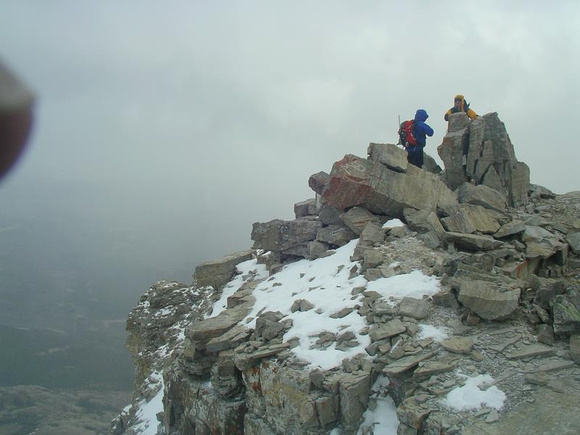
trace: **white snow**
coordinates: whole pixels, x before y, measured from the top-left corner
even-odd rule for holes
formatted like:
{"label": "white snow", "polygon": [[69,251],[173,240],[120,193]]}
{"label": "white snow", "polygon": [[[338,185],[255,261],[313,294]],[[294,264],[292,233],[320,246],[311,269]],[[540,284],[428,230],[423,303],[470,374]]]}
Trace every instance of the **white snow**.
{"label": "white snow", "polygon": [[396,407],[392,398],[388,396],[387,389],[389,382],[388,378],[384,376],[379,376],[372,387],[373,394],[371,396],[371,400],[376,400],[376,407],[369,406],[363,416],[364,420],[360,426],[357,435],[362,435],[364,429],[372,427],[374,435],[396,435],[399,422],[396,413]]}
{"label": "white snow", "polygon": [[383,224],[382,228],[392,228],[405,226],[405,225],[401,220],[397,219],[392,219]]}
{"label": "white snow", "polygon": [[418,299],[420,299],[424,296],[430,296],[436,294],[440,288],[440,284],[438,278],[425,275],[420,270],[415,270],[408,274],[397,275],[387,278],[381,278],[377,280],[369,282],[366,287],[368,291],[375,291],[388,300],[392,300],[393,304],[398,300],[406,296]]}
{"label": "white snow", "polygon": [[[352,292],[356,288],[364,288],[369,291],[374,291],[393,304],[405,296],[420,298],[439,292],[440,284],[436,277],[425,276],[419,269],[409,273],[368,282],[363,276],[351,273],[360,269],[360,264],[350,259],[359,240],[353,240],[327,257],[314,260],[301,260],[286,266],[276,274],[269,276],[265,266],[252,259],[237,265],[237,275],[225,286],[220,298],[214,305],[210,317],[215,317],[226,309],[227,299],[242,286],[250,273],[262,281],[252,293],[256,300],[252,310],[244,321],[249,328],[255,327],[256,318],[262,313],[268,311],[279,311],[294,322],[283,338],[285,342],[298,339],[299,345],[291,350],[298,357],[308,362],[310,368],[318,367],[327,370],[340,365],[344,359],[362,353],[368,356],[364,349],[371,343],[367,333],[361,333],[367,326],[365,319],[358,314],[355,306],[361,304],[363,296],[360,291]],[[475,409],[484,406],[501,410],[506,397],[495,385],[483,390],[482,385],[491,383],[494,379],[484,374],[472,378],[459,374],[467,378],[464,386],[453,389],[442,401],[445,406],[458,410]],[[398,422],[394,403],[387,393],[388,379],[381,375],[372,387],[372,404],[364,414],[364,420],[359,429],[359,435],[372,427],[374,435],[393,435],[397,433]],[[156,372],[151,375],[152,387],[159,388],[157,394],[148,402],[141,402],[137,414],[140,423],[135,428],[135,432],[147,435],[156,433],[157,423],[156,413],[162,411],[163,381],[160,373]],[[348,331],[353,333],[358,345],[345,351],[336,349],[335,343],[324,349],[314,348],[319,335],[325,331],[339,335]],[[424,323],[419,325],[418,338],[440,341],[450,336],[450,329]],[[315,307],[305,312],[297,311],[292,313],[291,308],[295,302],[303,299],[308,301]],[[397,220],[387,222],[386,226],[393,227],[402,224]],[[351,313],[343,312],[341,318],[330,317],[346,309],[351,309]],[[165,355],[168,349],[160,348],[160,353]],[[178,332],[182,341],[184,334],[180,328]],[[337,429],[330,434],[338,434]]]}
{"label": "white snow", "polygon": [[[359,239],[357,239],[336,250],[332,255],[311,261],[303,260],[288,265],[265,281],[258,285],[253,294],[256,299],[253,309],[247,318],[248,327],[254,327],[256,318],[260,313],[268,311],[279,311],[293,321],[293,326],[283,337],[285,342],[292,339],[298,339],[300,344],[292,350],[295,355],[310,363],[312,367],[317,366],[323,369],[330,369],[341,364],[342,360],[361,353],[366,353],[364,349],[370,344],[370,336],[361,334],[361,330],[367,325],[365,319],[358,314],[354,307],[362,302],[362,294],[353,295],[352,290],[357,287],[364,287],[368,290],[373,290],[392,302],[405,296],[418,298],[436,293],[439,289],[439,282],[437,278],[424,275],[421,271],[417,271],[369,282],[361,274],[349,279],[352,269],[358,270],[361,264],[350,260]],[[340,334],[349,331],[353,333],[359,345],[344,351],[336,349],[335,344],[325,349],[313,349],[319,334],[324,331]],[[298,311],[290,313],[294,300],[307,299],[315,308],[304,312]],[[334,318],[330,316],[346,308],[354,308],[351,313],[342,318]]]}
{"label": "white snow", "polygon": [[449,332],[450,332],[449,328],[443,327],[437,327],[433,325],[425,324],[419,324],[419,331],[417,337],[420,340],[432,338],[435,342],[439,342],[448,338],[449,338]]}
{"label": "white snow", "polygon": [[136,414],[136,418],[140,422],[134,426],[135,433],[143,435],[153,435],[157,434],[157,428],[159,423],[157,419],[157,413],[164,411],[162,402],[164,391],[164,384],[161,372],[154,372],[148,377],[151,381],[149,385],[153,388],[159,388],[157,392],[153,398],[147,402],[143,401],[139,404],[139,409]]}
{"label": "white snow", "polygon": [[264,264],[258,264],[256,259],[243,262],[237,265],[236,268],[237,274],[223,289],[220,299],[214,303],[212,313],[205,318],[210,318],[218,316],[221,312],[225,310],[227,306],[227,299],[235,293],[245,282],[244,278],[248,273],[252,272],[256,273],[255,279],[262,279],[267,277],[268,273]]}
{"label": "white snow", "polygon": [[505,393],[498,389],[495,385],[484,390],[479,388],[494,381],[490,375],[480,375],[470,378],[461,374],[467,379],[464,386],[455,388],[449,392],[443,402],[447,406],[453,409],[462,410],[478,409],[484,406],[498,410],[502,408],[506,397]]}

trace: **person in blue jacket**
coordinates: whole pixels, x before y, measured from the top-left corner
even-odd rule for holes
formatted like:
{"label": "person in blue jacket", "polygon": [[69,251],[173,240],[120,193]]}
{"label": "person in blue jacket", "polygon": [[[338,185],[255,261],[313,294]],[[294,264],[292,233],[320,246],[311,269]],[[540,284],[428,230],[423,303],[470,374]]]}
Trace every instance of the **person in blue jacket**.
{"label": "person in blue jacket", "polygon": [[413,133],[417,142],[417,146],[410,146],[406,148],[408,155],[408,162],[420,168],[422,168],[424,161],[424,156],[423,149],[426,144],[426,136],[431,137],[435,131],[427,124],[425,122],[429,116],[425,109],[417,109],[414,119]]}

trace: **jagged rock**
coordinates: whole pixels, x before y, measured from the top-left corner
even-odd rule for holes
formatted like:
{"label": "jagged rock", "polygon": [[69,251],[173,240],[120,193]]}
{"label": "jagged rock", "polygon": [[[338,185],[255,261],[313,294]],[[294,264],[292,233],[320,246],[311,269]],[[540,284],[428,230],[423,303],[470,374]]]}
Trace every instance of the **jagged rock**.
{"label": "jagged rock", "polygon": [[340,217],[343,213],[343,211],[335,207],[327,205],[322,205],[319,214],[319,218],[321,222],[325,225],[344,225]]}
{"label": "jagged rock", "polygon": [[437,293],[432,297],[434,305],[455,309],[459,309],[459,305],[455,296],[449,289],[443,288]]}
{"label": "jagged rock", "polygon": [[466,280],[461,282],[458,297],[458,301],[474,312],[480,317],[487,320],[504,319],[511,315],[517,309],[521,292],[521,289],[503,290],[495,284],[487,281],[468,281]]}
{"label": "jagged rock", "polygon": [[553,328],[550,325],[544,324],[538,326],[538,332],[537,336],[539,342],[549,345],[554,345],[554,339],[555,341]]}
{"label": "jagged rock", "polygon": [[209,353],[217,353],[226,350],[233,349],[243,342],[247,340],[250,335],[251,331],[242,325],[238,325],[221,335],[217,337],[212,338],[207,342],[205,350]]}
{"label": "jagged rock", "polygon": [[475,185],[465,182],[458,187],[456,191],[459,202],[468,204],[479,205],[487,209],[494,210],[500,212],[505,212],[507,205],[504,196],[496,190],[484,185]]}
{"label": "jagged rock", "polygon": [[403,401],[403,402],[397,409],[397,416],[401,424],[411,428],[416,433],[422,429],[424,422],[432,411],[430,408],[418,402],[416,397],[411,397]]}
{"label": "jagged rock", "polygon": [[457,204],[455,194],[448,189],[435,175],[414,167],[409,167],[406,174],[400,173],[390,170],[382,164],[351,155],[348,155],[334,164],[330,176],[330,180],[322,195],[323,202],[344,210],[356,206],[360,206],[374,213],[392,216],[400,216],[405,207],[435,210]]}
{"label": "jagged rock", "polygon": [[426,241],[427,245],[433,248],[439,247],[440,243],[444,238],[445,230],[435,212],[428,210],[417,210],[410,208],[405,208],[403,211],[403,217],[409,228],[422,234],[421,238]]}
{"label": "jagged rock", "polygon": [[501,227],[494,235],[495,238],[502,238],[511,236],[525,232],[526,227],[523,221],[518,220],[514,220],[503,225]]}
{"label": "jagged rock", "polygon": [[343,223],[353,232],[357,235],[360,235],[368,223],[374,223],[379,224],[380,220],[377,216],[365,209],[360,207],[355,206],[340,216]]}
{"label": "jagged rock", "polygon": [[413,208],[405,208],[403,211],[403,218],[405,222],[411,229],[420,233],[426,233],[432,229],[427,220],[429,215],[434,212],[428,210],[417,210]]}
{"label": "jagged rock", "polygon": [[441,341],[441,346],[448,351],[452,353],[459,354],[469,354],[473,349],[474,343],[472,339],[468,337],[453,337],[448,339]]}
{"label": "jagged rock", "polygon": [[352,307],[346,307],[348,308],[344,308],[330,315],[330,318],[337,319],[343,318],[350,314],[350,313],[354,311],[354,308]]}
{"label": "jagged rock", "polygon": [[285,221],[277,219],[264,223],[254,223],[251,236],[255,249],[263,249],[267,251],[279,252],[283,254],[293,255],[305,257],[309,255],[308,250],[308,243],[316,239],[316,235],[322,227],[322,223],[318,220],[306,218],[302,218],[291,221]]}
{"label": "jagged rock", "polygon": [[417,299],[408,297],[404,297],[401,301],[399,308],[399,315],[411,317],[417,319],[422,319],[428,316],[430,307],[430,303],[424,300]]}
{"label": "jagged rock", "polygon": [[330,244],[316,240],[308,243],[308,254],[306,258],[310,260],[314,260],[320,258],[330,255],[329,248],[330,250]]}
{"label": "jagged rock", "polygon": [[365,272],[369,269],[375,268],[379,266],[383,263],[384,259],[382,253],[376,250],[372,249],[368,249],[363,252],[363,260],[362,264],[361,271]]}
{"label": "jagged rock", "polygon": [[441,158],[445,166],[444,174],[446,183],[453,190],[468,180],[463,167],[464,148],[468,148],[469,138],[469,132],[468,127],[471,121],[464,112],[450,115],[448,131],[444,137],[442,143],[437,149],[438,154]]}
{"label": "jagged rock", "polygon": [[539,344],[536,344],[528,346],[518,350],[509,353],[505,356],[509,359],[523,359],[532,357],[537,356],[542,356],[549,355],[553,353],[553,348]]}
{"label": "jagged rock", "polygon": [[541,198],[542,199],[552,199],[556,198],[557,195],[555,194],[550,190],[545,187],[533,184],[530,184],[530,197],[533,199]]}
{"label": "jagged rock", "polygon": [[494,211],[488,210],[481,206],[468,204],[460,204],[450,216],[441,219],[441,222],[448,232],[465,233],[470,234],[476,232],[488,234],[492,234],[498,231],[500,227],[498,214]]}
{"label": "jagged rock", "polygon": [[216,317],[204,319],[200,321],[191,324],[186,330],[186,335],[192,342],[199,343],[196,348],[205,348],[205,346],[209,340],[220,336],[234,327],[249,313],[249,308],[243,305],[241,305],[231,309],[223,311]]}
{"label": "jagged rock", "polygon": [[428,153],[424,152],[424,163],[422,168],[427,171],[436,174],[441,174],[443,170],[438,164],[433,157],[431,157]]}
{"label": "jagged rock", "polygon": [[557,294],[562,294],[566,291],[565,287],[565,283],[560,281],[546,280],[538,280],[538,281],[535,287],[534,303],[543,308],[544,309],[551,309],[551,302]]}
{"label": "jagged rock", "polygon": [[220,395],[225,398],[236,396],[242,391],[243,386],[241,372],[235,367],[234,360],[234,351],[228,351],[226,352],[221,352],[215,365],[212,370],[212,384]]}
{"label": "jagged rock", "polygon": [[406,331],[406,329],[400,319],[394,319],[384,324],[377,326],[376,325],[368,332],[372,342],[378,341],[387,338],[395,336],[402,333]]}
{"label": "jagged rock", "polygon": [[[313,431],[321,427],[321,421],[325,425],[336,420],[338,413],[336,396],[326,397],[322,394],[311,393],[309,375],[306,371],[289,368],[280,371],[275,365],[264,362],[258,366],[243,373],[247,385],[251,386],[247,391],[248,400],[254,410],[265,409],[276,409],[276,412],[269,412],[265,415],[268,426],[273,429],[273,433],[282,433],[290,427],[296,433],[306,433],[311,430]],[[326,413],[319,414],[319,409],[327,407]]]}
{"label": "jagged rock", "polygon": [[295,218],[298,219],[306,216],[310,216],[317,215],[318,211],[318,205],[316,199],[312,198],[295,204],[294,207]]}
{"label": "jagged rock", "polygon": [[562,260],[567,256],[567,244],[563,242],[556,236],[542,227],[527,225],[522,237],[522,239],[526,245],[526,256],[529,258],[534,258],[538,257],[544,259],[548,258],[559,252],[564,257]]}
{"label": "jagged rock", "polygon": [[495,249],[502,245],[501,243],[490,236],[460,233],[454,232],[446,232],[443,237],[444,241],[449,244],[451,243],[460,248],[471,251],[482,251]]}
{"label": "jagged rock", "polygon": [[230,309],[238,306],[243,305],[251,306],[256,301],[252,293],[255,288],[259,284],[260,280],[251,280],[246,282],[232,295],[227,298],[226,308]]}
{"label": "jagged rock", "polygon": [[308,183],[310,188],[317,194],[321,194],[328,183],[330,176],[325,172],[321,171],[312,175],[309,179]]}
{"label": "jagged rock", "polygon": [[[382,164],[388,168],[396,172],[406,172],[408,164],[407,157],[407,153],[404,149],[392,144],[384,144],[370,143],[367,152],[369,159]],[[433,173],[440,173],[441,169],[432,157],[425,153],[423,169]]]}
{"label": "jagged rock", "polygon": [[550,316],[548,312],[543,308],[536,304],[531,305],[534,309],[534,310],[538,315],[540,319],[543,323],[548,324],[550,321]]}
{"label": "jagged rock", "polygon": [[504,125],[499,119],[496,113],[489,113],[470,122],[465,113],[457,113],[450,116],[450,128],[437,150],[445,165],[445,172],[446,182],[453,190],[465,182],[470,181],[476,185],[485,185],[498,191],[506,197],[510,205],[514,207],[524,206],[529,202],[528,193],[530,188],[529,175],[529,168],[523,163],[517,161],[513,147]]}
{"label": "jagged rock", "polygon": [[415,367],[421,362],[433,357],[437,352],[427,352],[416,355],[401,358],[398,360],[389,364],[383,369],[382,373],[387,376],[396,376],[401,374]]}
{"label": "jagged rock", "polygon": [[359,243],[364,246],[372,246],[383,243],[386,235],[385,231],[380,224],[373,222],[369,222],[364,228],[360,236]]}
{"label": "jagged rock", "polygon": [[329,225],[331,226],[324,227],[319,230],[316,237],[317,241],[326,243],[330,245],[337,246],[342,246],[346,244],[352,240],[358,237],[358,235],[350,229],[344,226],[340,225]]}
{"label": "jagged rock", "polygon": [[346,375],[339,381],[339,387],[341,423],[347,431],[353,431],[357,429],[360,423],[361,418],[367,407],[371,388],[370,373],[360,372]]}
{"label": "jagged rock", "polygon": [[262,338],[267,341],[269,341],[277,337],[280,333],[284,331],[285,327],[280,321],[283,319],[284,315],[279,312],[270,312],[261,313],[256,320],[255,333],[256,337]]}
{"label": "jagged rock", "polygon": [[392,144],[384,144],[370,143],[367,152],[370,159],[384,165],[388,168],[396,172],[406,172],[408,164],[407,157],[407,153],[404,149]]}
{"label": "jagged rock", "polygon": [[574,366],[574,362],[567,360],[558,359],[556,360],[548,360],[547,362],[544,360],[539,360],[542,361],[538,364],[531,364],[523,368],[526,373],[538,373],[543,372],[548,373],[560,371],[565,370]]}
{"label": "jagged rock", "polygon": [[281,344],[275,344],[264,346],[255,351],[251,353],[246,353],[236,352],[234,361],[237,368],[241,371],[247,370],[257,365],[262,359],[270,357],[286,350],[291,346],[287,343],[283,343]]}
{"label": "jagged rock", "polygon": [[571,333],[575,333],[580,332],[580,286],[572,286],[567,289],[565,294],[557,295],[549,302],[552,309],[554,334]]}
{"label": "jagged rock", "polygon": [[430,360],[419,363],[418,367],[413,374],[413,378],[417,379],[421,379],[430,377],[439,374],[449,372],[455,369],[458,361],[454,358],[444,358],[437,360]]}
{"label": "jagged rock", "polygon": [[174,369],[168,372],[164,378],[165,382],[165,425],[170,426],[179,433],[226,433],[234,435],[242,435],[244,431],[243,426],[245,410],[245,403],[243,398],[230,398],[224,401],[220,394],[209,383],[195,379],[178,370]]}
{"label": "jagged rock", "polygon": [[292,313],[297,311],[304,312],[308,311],[314,308],[313,304],[307,300],[303,299],[295,300],[290,310]]}
{"label": "jagged rock", "polygon": [[193,277],[196,281],[198,286],[202,287],[207,286],[212,286],[216,289],[220,289],[231,280],[235,272],[235,267],[240,263],[252,259],[252,250],[247,250],[228,255],[218,260],[206,262],[196,267]]}

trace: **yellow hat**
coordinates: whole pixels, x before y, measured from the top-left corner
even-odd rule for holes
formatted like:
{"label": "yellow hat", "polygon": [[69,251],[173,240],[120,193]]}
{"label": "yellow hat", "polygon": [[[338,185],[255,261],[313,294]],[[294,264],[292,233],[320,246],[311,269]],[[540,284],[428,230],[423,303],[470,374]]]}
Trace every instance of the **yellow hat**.
{"label": "yellow hat", "polygon": [[458,94],[454,97],[454,101],[457,100],[462,100],[462,101],[464,100],[464,96],[460,94]]}

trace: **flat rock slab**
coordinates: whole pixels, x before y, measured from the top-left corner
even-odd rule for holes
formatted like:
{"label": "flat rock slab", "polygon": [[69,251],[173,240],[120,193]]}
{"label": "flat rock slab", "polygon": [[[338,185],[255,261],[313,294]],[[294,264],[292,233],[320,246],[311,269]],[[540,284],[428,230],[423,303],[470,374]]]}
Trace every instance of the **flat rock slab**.
{"label": "flat rock slab", "polygon": [[507,359],[522,359],[531,357],[549,355],[553,353],[553,348],[538,344],[534,344],[536,345],[531,345],[510,353],[506,354]]}
{"label": "flat rock slab", "polygon": [[472,339],[468,337],[453,337],[448,339],[441,341],[441,346],[448,351],[452,353],[459,354],[469,354],[473,349],[474,343]]}
{"label": "flat rock slab", "polygon": [[278,345],[265,346],[250,354],[240,353],[236,353],[235,358],[235,364],[237,368],[241,371],[247,370],[251,367],[256,365],[260,360],[277,354],[290,348],[290,346],[288,343],[276,344]]}
{"label": "flat rock slab", "polygon": [[398,335],[406,331],[406,328],[403,324],[399,319],[394,319],[368,332],[372,342],[381,340]]}
{"label": "flat rock slab", "polygon": [[219,337],[239,323],[248,313],[251,308],[241,305],[234,308],[223,311],[216,317],[205,319],[193,324],[186,329],[186,335],[193,341],[200,341],[206,343],[213,338]]}
{"label": "flat rock slab", "polygon": [[552,372],[568,369],[574,367],[574,362],[569,360],[554,360],[552,361],[542,362],[541,364],[535,365],[530,365],[524,368],[525,373]]}
{"label": "flat rock slab", "polygon": [[438,352],[431,352],[402,358],[386,366],[382,371],[384,375],[390,376],[397,375],[407,371],[418,365],[419,363],[428,359],[434,356]]}
{"label": "flat rock slab", "polygon": [[456,364],[456,360],[448,358],[434,361],[431,360],[420,363],[418,368],[414,372],[413,377],[417,379],[420,378],[424,378],[443,373],[451,371],[455,368]]}

